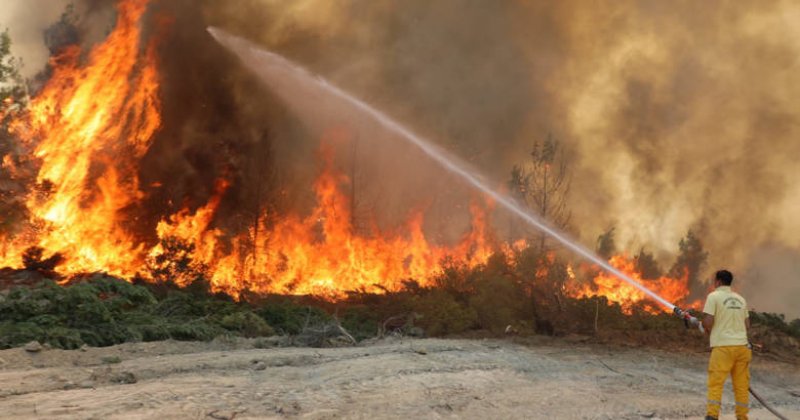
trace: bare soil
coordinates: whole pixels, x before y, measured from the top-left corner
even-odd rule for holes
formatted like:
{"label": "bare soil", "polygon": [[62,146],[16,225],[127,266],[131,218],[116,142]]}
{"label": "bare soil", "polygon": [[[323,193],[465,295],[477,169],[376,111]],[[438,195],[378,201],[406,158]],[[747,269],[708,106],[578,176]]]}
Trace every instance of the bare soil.
{"label": "bare soil", "polygon": [[[254,348],[255,340],[216,341],[208,343],[173,342],[133,343],[110,347],[67,351],[47,349],[33,353],[22,349],[0,350],[0,418],[93,419],[265,419],[276,418],[323,419],[426,419],[449,418],[504,419],[586,418],[590,419],[703,418],[707,352],[669,351],[586,343],[582,338],[535,338],[524,340],[387,339],[356,347],[319,349],[281,347],[262,349]],[[788,417],[800,419],[800,365],[756,357],[753,366],[753,386]],[[733,418],[732,397],[727,383],[723,418]],[[755,403],[751,419],[769,419],[771,415]]]}

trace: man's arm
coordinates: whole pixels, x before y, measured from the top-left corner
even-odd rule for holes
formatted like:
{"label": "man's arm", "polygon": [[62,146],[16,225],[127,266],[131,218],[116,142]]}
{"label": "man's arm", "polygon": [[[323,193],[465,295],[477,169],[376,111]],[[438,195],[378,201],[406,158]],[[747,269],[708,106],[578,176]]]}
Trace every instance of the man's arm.
{"label": "man's arm", "polygon": [[714,298],[715,295],[712,292],[707,298],[703,309],[704,317],[702,320],[702,323],[704,330],[707,335],[710,335],[712,329],[714,324],[714,316],[716,313],[716,302]]}
{"label": "man's arm", "polygon": [[[706,313],[705,316],[702,321],[703,326],[705,330],[706,334],[710,334],[714,324],[714,316]],[[749,318],[748,320],[748,326],[749,324]]]}

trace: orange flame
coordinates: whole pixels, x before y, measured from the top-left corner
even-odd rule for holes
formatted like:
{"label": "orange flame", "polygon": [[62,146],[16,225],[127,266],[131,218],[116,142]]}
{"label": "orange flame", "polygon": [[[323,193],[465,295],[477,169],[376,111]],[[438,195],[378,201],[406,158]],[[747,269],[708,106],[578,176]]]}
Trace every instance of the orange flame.
{"label": "orange flame", "polygon": [[[610,305],[615,303],[620,305],[624,313],[632,315],[634,306],[639,305],[648,312],[655,314],[662,312],[663,308],[655,303],[643,292],[637,288],[605,272],[600,272],[591,282],[582,284],[574,282],[567,285],[567,294],[573,297],[579,298],[600,296],[605,297]],[[663,276],[657,279],[644,279],[636,269],[635,260],[622,255],[617,255],[610,258],[610,264],[668,301],[675,303],[680,303],[685,301],[689,294],[688,277],[686,273],[680,278],[674,278]]]}
{"label": "orange flame", "polygon": [[333,169],[332,161],[329,156],[325,161],[324,170],[314,184],[318,204],[308,216],[302,218],[295,215],[287,216],[270,227],[265,226],[266,215],[260,219],[258,228],[261,232],[257,237],[253,226],[247,234],[234,238],[230,253],[225,253],[220,243],[221,232],[208,228],[209,217],[218,203],[217,198],[191,215],[186,211],[159,224],[159,236],[177,236],[190,242],[194,250],[193,257],[208,268],[212,289],[236,296],[245,290],[257,293],[311,294],[339,299],[348,291],[382,292],[401,288],[403,280],[414,279],[425,285],[442,269],[442,261],[448,257],[471,266],[484,263],[493,252],[487,235],[486,216],[482,208],[474,204],[470,207],[473,215],[472,228],[455,247],[436,246],[428,242],[422,230],[423,218],[421,212],[415,212],[405,225],[408,235],[375,233],[367,238],[353,232],[349,201],[339,188],[347,179]]}
{"label": "orange flame", "polygon": [[[339,189],[346,178],[335,172],[330,158],[315,184],[318,205],[307,217],[289,216],[268,227],[265,213],[247,232],[231,239],[213,225],[214,215],[229,184],[221,181],[207,204],[193,211],[186,208],[160,221],[155,232],[160,242],[149,248],[123,228],[121,210],[142,201],[136,169],[161,124],[158,78],[153,44],[142,53],[140,22],[149,0],[119,0],[117,25],[104,42],[92,50],[84,64],[78,47],[70,47],[52,60],[53,76],[31,103],[23,116],[12,122],[13,132],[38,160],[37,186],[25,201],[30,214],[29,227],[25,233],[4,241],[0,263],[18,267],[27,248],[35,246],[64,257],[58,271],[66,275],[100,270],[123,277],[162,275],[166,279],[185,286],[201,276],[208,278],[214,290],[238,296],[242,291],[309,294],[338,297],[351,290],[397,290],[406,278],[426,282],[438,271],[445,256],[474,266],[487,260],[491,252],[486,213],[480,206],[472,205],[473,227],[454,248],[430,244],[423,233],[423,212],[415,212],[405,225],[407,234],[375,232],[369,237],[353,233],[347,199]],[[2,162],[10,170],[14,163],[10,157]]]}
{"label": "orange flame", "polygon": [[130,0],[119,3],[117,25],[105,42],[92,50],[85,65],[79,65],[80,51],[78,47],[70,47],[52,61],[53,75],[39,95],[31,101],[25,117],[12,123],[12,131],[25,143],[34,145],[33,153],[41,165],[36,179],[40,186],[38,193],[31,193],[26,202],[33,221],[33,232],[3,255],[4,263],[19,261],[23,249],[33,245],[68,256],[62,270],[68,272],[100,270],[119,275],[125,274],[132,265],[139,263],[140,248],[129,234],[120,228],[118,212],[141,198],[135,169],[137,160],[147,151],[153,135],[160,125],[160,106],[157,94],[159,89],[153,47],[141,59],[139,22],[149,0]]}

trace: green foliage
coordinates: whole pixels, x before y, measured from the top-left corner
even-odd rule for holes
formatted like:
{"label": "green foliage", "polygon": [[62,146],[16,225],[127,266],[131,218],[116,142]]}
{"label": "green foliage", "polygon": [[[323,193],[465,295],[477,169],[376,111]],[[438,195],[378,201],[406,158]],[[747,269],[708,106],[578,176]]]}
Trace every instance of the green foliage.
{"label": "green foliage", "polygon": [[229,334],[252,337],[272,334],[273,330],[265,321],[244,305],[207,294],[195,294],[184,291],[172,291],[159,302],[148,288],[106,276],[96,275],[87,280],[63,287],[47,281],[33,288],[20,287],[11,290],[0,303],[0,348],[11,348],[36,340],[58,348],[75,349],[84,344],[92,346],[105,346],[133,341],[150,341],[167,339],[186,340],[210,340],[218,336]]}
{"label": "green foliage", "polygon": [[225,335],[225,330],[219,326],[204,320],[194,320],[187,322],[179,322],[175,323],[171,322],[166,324],[167,331],[171,339],[185,341],[209,341],[218,336]]}
{"label": "green foliage", "polygon": [[235,312],[237,308],[235,303],[229,300],[213,299],[207,295],[205,296],[180,290],[176,290],[168,293],[165,299],[157,303],[153,309],[153,313],[164,317],[177,318],[203,317],[209,314],[214,314],[218,316],[224,316],[229,314]]}
{"label": "green foliage", "polygon": [[428,335],[435,336],[460,333],[472,328],[476,325],[477,315],[474,309],[457,301],[452,295],[443,290],[438,289],[434,289],[421,296],[415,297],[413,303],[414,311],[420,315],[418,322],[419,326],[423,328]]}
{"label": "green foliage", "polygon": [[357,305],[348,308],[345,310],[341,320],[341,325],[358,341],[376,336],[381,320],[376,317],[376,312],[365,305]]}
{"label": "green foliage", "polygon": [[795,319],[789,323],[789,327],[791,332],[790,334],[796,337],[800,338],[800,319]]}
{"label": "green foliage", "polygon": [[475,294],[469,298],[469,305],[475,312],[479,327],[495,333],[502,333],[507,326],[515,324],[521,320],[525,320],[525,305],[528,301],[521,287],[509,277],[498,275],[482,278],[475,286]]}
{"label": "green foliage", "polygon": [[[22,166],[20,160],[20,143],[9,131],[10,122],[22,111],[26,100],[26,93],[24,81],[20,73],[21,61],[17,58],[12,56],[11,49],[12,42],[7,30],[0,32],[0,156],[13,162],[17,166]],[[25,171],[12,171],[4,165],[0,168],[0,234],[17,232],[26,218],[27,209],[25,205],[25,185],[30,184],[18,179],[24,176]]]}
{"label": "green foliage", "polygon": [[796,319],[787,324],[784,314],[780,314],[761,312],[755,312],[751,311],[750,313],[751,325],[763,325],[773,330],[777,330],[792,336],[796,338],[800,338],[800,319]]}
{"label": "green foliage", "polygon": [[513,269],[503,253],[497,253],[488,260],[486,265],[475,270],[475,275],[468,278],[472,292],[468,299],[468,304],[475,312],[480,328],[496,333],[502,333],[507,326],[532,318],[531,313],[528,307],[529,300],[520,282],[513,275]]}
{"label": "green foliage", "polygon": [[19,346],[34,340],[47,341],[42,339],[46,336],[43,328],[36,324],[31,322],[20,322],[4,321],[0,323],[0,349],[4,349]]}
{"label": "green foliage", "polygon": [[255,312],[278,332],[284,334],[299,334],[305,326],[322,324],[329,322],[332,318],[323,310],[316,307],[297,305],[288,300],[268,303]]}
{"label": "green foliage", "polygon": [[25,97],[24,82],[20,73],[21,63],[20,59],[15,57],[11,53],[11,39],[7,29],[0,33],[0,139],[7,136],[6,132],[8,120],[7,116],[18,110],[18,104],[23,103]]}
{"label": "green foliage", "polygon": [[116,364],[121,363],[122,359],[118,356],[103,356],[102,358],[101,356],[101,361],[105,364]]}
{"label": "green foliage", "polygon": [[227,330],[236,332],[246,337],[256,337],[272,335],[274,332],[264,319],[249,311],[239,311],[223,316],[219,324]]}
{"label": "green foliage", "polygon": [[11,39],[7,29],[0,33],[0,101],[10,98],[18,99],[22,94],[20,70],[20,60],[11,55]]}

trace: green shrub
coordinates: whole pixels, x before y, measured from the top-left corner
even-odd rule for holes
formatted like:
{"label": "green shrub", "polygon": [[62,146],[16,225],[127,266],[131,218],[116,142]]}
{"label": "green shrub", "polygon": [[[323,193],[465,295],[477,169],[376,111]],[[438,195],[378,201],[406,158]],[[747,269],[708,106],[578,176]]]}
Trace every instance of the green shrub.
{"label": "green shrub", "polygon": [[80,333],[76,330],[63,327],[53,327],[44,330],[42,335],[39,341],[47,343],[55,348],[68,349],[76,349],[85,343],[81,338]]}
{"label": "green shrub", "polygon": [[165,340],[171,338],[169,327],[160,319],[150,324],[140,324],[131,326],[130,329],[141,338],[141,341],[147,342]]}
{"label": "green shrub", "polygon": [[232,301],[219,299],[209,295],[204,295],[194,294],[183,291],[173,291],[168,293],[166,298],[157,304],[153,309],[154,314],[166,317],[201,317],[211,314],[223,316],[233,313],[237,310],[236,306]]}
{"label": "green shrub", "polygon": [[316,307],[297,305],[287,300],[285,301],[267,303],[255,312],[280,334],[289,334],[294,335],[299,334],[307,325],[316,325],[328,322],[333,318],[323,310]]}
{"label": "green shrub", "polygon": [[167,330],[170,337],[176,340],[187,341],[210,341],[214,338],[225,333],[225,330],[218,326],[202,320],[195,320],[187,322],[170,323],[166,325]]}
{"label": "green shrub", "polygon": [[532,317],[526,314],[526,305],[528,301],[521,287],[512,278],[501,275],[496,275],[491,277],[485,277],[475,283],[475,292],[469,299],[469,307],[474,310],[480,327],[495,333],[502,333],[508,325],[511,325]]}
{"label": "green shrub", "polygon": [[422,296],[417,297],[414,302],[414,309],[420,316],[417,323],[431,336],[440,336],[446,334],[455,334],[463,332],[475,326],[477,320],[477,316],[474,309],[466,306],[460,303],[450,294],[442,290],[435,289]]}
{"label": "green shrub", "polygon": [[220,320],[220,325],[227,330],[237,332],[243,336],[248,337],[255,337],[266,336],[274,334],[274,330],[262,318],[250,311],[242,311],[226,315]]}
{"label": "green shrub", "polygon": [[36,316],[50,313],[50,311],[59,309],[54,307],[55,303],[59,301],[65,293],[64,289],[52,282],[45,282],[33,288],[21,287],[16,287],[12,289],[4,300],[0,304],[0,319],[23,322],[27,321]]}
{"label": "green shrub", "polygon": [[750,314],[751,323],[755,325],[764,325],[771,329],[774,329],[783,332],[796,338],[800,338],[800,319],[797,319],[788,324],[785,320],[785,316],[781,314],[758,312],[751,311]]}
{"label": "green shrub", "polygon": [[107,364],[117,364],[122,362],[121,358],[119,356],[113,355],[111,356],[105,356],[101,357],[101,359],[102,363]]}
{"label": "green shrub", "polygon": [[44,330],[36,324],[25,322],[19,322],[5,321],[0,324],[0,348],[6,349],[23,345],[34,340],[38,341],[43,339],[44,335]]}
{"label": "green shrub", "polygon": [[791,335],[795,337],[800,338],[800,319],[795,319],[789,323],[789,326],[791,331]]}
{"label": "green shrub", "polygon": [[127,342],[163,340],[170,338],[181,340],[208,340],[223,334],[254,336],[272,334],[272,329],[260,317],[227,299],[212,295],[192,293],[185,291],[169,291],[160,302],[145,286],[136,285],[104,275],[94,275],[88,279],[68,286],[59,286],[52,282],[46,282],[34,287],[13,289],[0,302],[0,348],[16,347],[35,340],[60,348],[73,349],[85,344],[93,346],[106,346]]}
{"label": "green shrub", "polygon": [[345,311],[341,319],[341,324],[355,339],[359,341],[376,336],[380,322],[376,317],[375,311],[364,305],[348,307]]}

